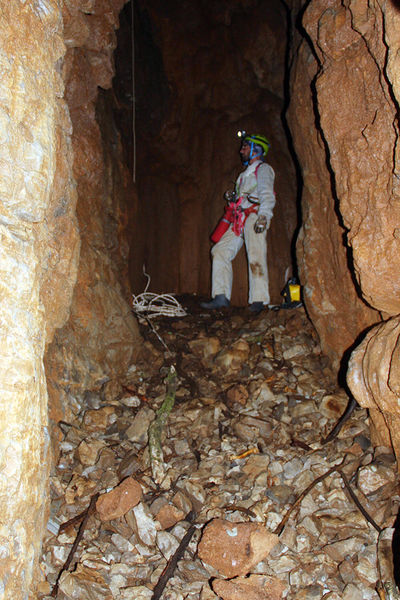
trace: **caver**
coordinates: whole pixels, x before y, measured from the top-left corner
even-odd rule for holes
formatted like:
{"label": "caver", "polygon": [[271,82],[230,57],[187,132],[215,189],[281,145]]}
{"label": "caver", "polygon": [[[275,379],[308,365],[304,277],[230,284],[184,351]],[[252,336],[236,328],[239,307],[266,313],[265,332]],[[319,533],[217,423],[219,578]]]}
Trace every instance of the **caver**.
{"label": "caver", "polygon": [[232,262],[244,243],[246,248],[249,271],[249,300],[250,310],[256,313],[262,310],[270,301],[268,281],[266,233],[270,224],[275,203],[274,184],[275,175],[271,166],[265,162],[270,145],[267,139],[261,135],[248,135],[244,132],[239,132],[242,139],[240,151],[241,160],[245,168],[237,179],[234,191],[225,193],[227,204],[224,216],[218,224],[211,238],[215,244],[212,249],[212,300],[200,304],[204,308],[212,310],[229,306],[231,296],[233,279]]}

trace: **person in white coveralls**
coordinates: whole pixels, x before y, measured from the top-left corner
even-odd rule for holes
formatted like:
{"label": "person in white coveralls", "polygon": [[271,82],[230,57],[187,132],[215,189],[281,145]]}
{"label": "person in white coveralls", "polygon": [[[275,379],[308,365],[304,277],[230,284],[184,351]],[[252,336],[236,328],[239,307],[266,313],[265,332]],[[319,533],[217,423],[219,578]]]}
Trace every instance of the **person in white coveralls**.
{"label": "person in white coveralls", "polygon": [[275,204],[274,183],[275,176],[273,168],[264,161],[270,146],[267,139],[261,135],[248,135],[244,132],[240,132],[242,139],[240,156],[245,168],[237,178],[234,192],[225,194],[229,202],[225,210],[225,214],[211,237],[215,244],[212,249],[212,301],[200,303],[202,307],[211,310],[227,307],[230,303],[233,279],[232,262],[244,242],[247,254],[249,278],[249,305],[252,312],[257,313],[270,303],[267,262],[267,245],[266,236],[273,214]]}

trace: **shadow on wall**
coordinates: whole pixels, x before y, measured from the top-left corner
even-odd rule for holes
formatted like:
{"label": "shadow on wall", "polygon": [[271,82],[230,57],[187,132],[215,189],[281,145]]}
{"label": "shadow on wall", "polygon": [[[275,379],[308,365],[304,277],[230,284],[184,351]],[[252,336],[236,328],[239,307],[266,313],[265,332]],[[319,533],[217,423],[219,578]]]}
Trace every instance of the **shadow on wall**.
{"label": "shadow on wall", "polygon": [[285,54],[285,64],[283,85],[284,91],[284,102],[281,115],[282,126],[286,135],[289,153],[294,166],[296,185],[296,199],[295,203],[296,211],[296,223],[291,242],[290,251],[293,272],[291,274],[299,280],[297,260],[296,247],[298,237],[302,224],[302,207],[301,203],[304,184],[301,167],[294,145],[294,141],[292,135],[288,122],[287,115],[291,99],[290,86],[291,65],[292,59],[293,28],[300,26],[292,21],[292,15],[289,7],[284,3],[286,14],[286,28],[287,34]]}

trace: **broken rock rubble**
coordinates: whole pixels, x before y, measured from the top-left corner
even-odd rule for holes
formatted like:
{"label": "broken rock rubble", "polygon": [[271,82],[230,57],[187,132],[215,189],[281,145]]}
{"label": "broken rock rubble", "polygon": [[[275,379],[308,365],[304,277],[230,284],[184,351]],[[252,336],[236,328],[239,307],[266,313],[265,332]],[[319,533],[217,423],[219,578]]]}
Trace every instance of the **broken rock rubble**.
{"label": "broken rock rubble", "polygon": [[[195,531],[163,593],[162,600],[188,600],[335,599],[378,600],[377,533],[351,500],[340,476],[334,472],[311,489],[291,513],[280,535],[273,534],[300,494],[329,469],[340,462],[360,502],[382,529],[393,527],[400,501],[395,461],[387,449],[371,447],[366,410],[357,409],[333,441],[325,445],[320,442],[330,432],[348,401],[321,353],[313,331],[302,310],[263,314],[250,320],[240,310],[233,310],[221,319],[212,315],[190,315],[179,321],[164,319],[156,323],[158,333],[166,339],[179,375],[177,400],[163,433],[163,451],[169,487],[159,487],[152,481],[147,445],[147,429],[165,395],[165,373],[171,361],[150,329],[143,328],[145,355],[119,382],[109,381],[103,389],[88,391],[74,420],[62,429],[61,456],[51,475],[51,523],[67,523],[86,509],[93,494],[100,493],[96,511],[90,516],[71,567],[61,575],[59,597],[63,600],[149,600],[166,566],[194,521]],[[47,598],[63,566],[80,525],[74,521],[59,533],[49,531],[44,543],[42,567],[46,580],[41,583],[39,598]]]}

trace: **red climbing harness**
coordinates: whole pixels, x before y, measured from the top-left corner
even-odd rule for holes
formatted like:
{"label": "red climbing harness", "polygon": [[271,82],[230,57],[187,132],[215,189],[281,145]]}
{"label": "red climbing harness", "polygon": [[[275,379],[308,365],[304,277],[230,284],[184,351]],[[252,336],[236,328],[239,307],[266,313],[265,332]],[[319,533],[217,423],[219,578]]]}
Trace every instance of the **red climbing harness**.
{"label": "red climbing harness", "polygon": [[[232,224],[232,229],[236,236],[240,236],[243,232],[246,220],[250,214],[259,212],[258,211],[259,202],[251,200],[249,193],[239,197],[237,201],[230,201],[225,208],[224,216],[220,220],[211,236],[211,241],[217,243]],[[241,206],[243,199],[247,199],[253,205],[245,209]],[[258,168],[264,163],[259,163],[256,168],[254,173],[257,179],[257,174]],[[242,182],[242,177],[239,184],[239,189]]]}
{"label": "red climbing harness", "polygon": [[251,213],[258,213],[258,206],[251,206],[247,208],[242,208],[241,203],[244,197],[240,197],[237,202],[230,202],[225,209],[224,215],[219,222],[211,236],[212,242],[217,243],[228,229],[232,223],[232,229],[236,236],[240,236],[243,232],[246,220]]}
{"label": "red climbing harness", "polygon": [[243,198],[242,196],[234,205],[234,209],[232,213],[232,229],[236,236],[240,236],[244,229],[245,223],[248,217],[252,213],[258,213],[258,207],[252,206],[244,209],[241,205]]}

